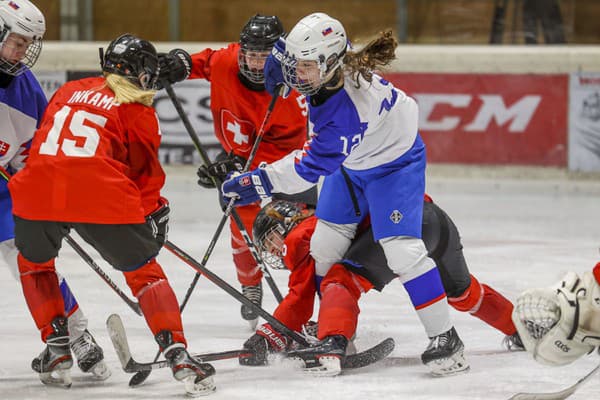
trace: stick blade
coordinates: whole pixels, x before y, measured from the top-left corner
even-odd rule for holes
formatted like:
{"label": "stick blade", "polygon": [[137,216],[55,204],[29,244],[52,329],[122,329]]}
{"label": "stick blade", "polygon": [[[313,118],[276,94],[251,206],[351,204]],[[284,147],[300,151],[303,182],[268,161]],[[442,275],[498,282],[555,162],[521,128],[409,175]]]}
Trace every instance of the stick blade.
{"label": "stick blade", "polygon": [[106,323],[108,332],[122,367],[125,372],[136,372],[129,369],[132,358],[124,326],[120,317],[118,314],[111,314],[107,319]]}
{"label": "stick blade", "polygon": [[394,350],[395,344],[394,340],[391,338],[387,338],[373,347],[358,353],[346,357],[342,366],[343,369],[350,369],[361,368],[379,361],[386,357]]}

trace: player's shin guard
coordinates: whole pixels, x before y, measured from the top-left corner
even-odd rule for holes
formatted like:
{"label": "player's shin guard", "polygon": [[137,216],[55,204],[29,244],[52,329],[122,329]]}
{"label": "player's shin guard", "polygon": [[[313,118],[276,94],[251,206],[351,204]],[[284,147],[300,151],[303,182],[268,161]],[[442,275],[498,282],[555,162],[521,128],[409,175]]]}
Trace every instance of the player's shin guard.
{"label": "player's shin guard", "polygon": [[513,309],[513,305],[510,301],[490,287],[481,283],[471,274],[471,283],[461,296],[448,299],[451,306],[461,312],[467,312],[509,336],[515,334],[516,328],[511,318]]}
{"label": "player's shin guard", "polygon": [[321,289],[322,295],[319,314],[319,318],[318,339],[323,340],[325,337],[335,335],[343,335],[349,340],[352,338],[356,330],[359,311],[358,301],[362,294],[373,286],[366,279],[358,275],[353,274],[349,271],[339,264],[335,264],[321,283]]}
{"label": "player's shin guard", "polygon": [[424,327],[429,338],[434,337],[448,331],[452,326],[449,314],[449,309],[446,296],[438,270],[434,267],[428,271],[410,280],[402,283],[408,293],[412,303]]}
{"label": "player's shin guard", "polygon": [[64,301],[59,286],[57,276],[55,270],[54,259],[44,263],[34,263],[29,261],[20,254],[18,256],[18,263],[21,281],[24,295],[31,314],[37,326],[41,333],[42,340],[45,342],[48,335],[55,333],[51,323],[55,318],[64,316]]}
{"label": "player's shin guard", "polygon": [[156,260],[152,260],[138,269],[134,271],[124,273],[127,283],[131,289],[133,294],[138,300],[144,316],[151,331],[155,335],[162,331],[171,331],[173,342],[186,344],[182,324],[178,301],[162,269]]}

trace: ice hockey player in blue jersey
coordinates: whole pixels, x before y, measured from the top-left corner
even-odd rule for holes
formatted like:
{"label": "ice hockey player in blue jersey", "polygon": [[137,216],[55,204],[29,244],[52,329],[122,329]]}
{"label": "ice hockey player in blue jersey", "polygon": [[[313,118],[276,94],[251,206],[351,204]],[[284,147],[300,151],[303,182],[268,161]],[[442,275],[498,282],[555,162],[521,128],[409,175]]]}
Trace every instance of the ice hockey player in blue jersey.
{"label": "ice hockey player in blue jersey", "polygon": [[[27,157],[31,140],[47,104],[46,98],[39,84],[30,69],[38,59],[42,45],[42,37],[45,32],[45,23],[44,16],[36,6],[27,0],[17,0],[7,1],[1,0],[0,6],[0,108],[2,116],[0,120],[0,166],[4,175],[9,176],[22,168]],[[103,360],[103,351],[87,329],[88,320],[80,309],[76,300],[63,277],[59,275],[58,279],[64,301],[70,335],[70,346],[76,356],[81,371],[92,373],[94,378],[104,380],[110,376],[110,371]],[[12,214],[12,204],[6,180],[0,177],[0,263],[6,264],[16,279],[20,279],[17,264],[17,250],[14,239],[14,224]],[[32,368],[42,375],[47,367],[44,363],[44,354],[32,360]]]}
{"label": "ice hockey player in blue jersey", "polygon": [[[357,224],[369,213],[375,238],[381,244],[390,267],[399,276],[431,341],[421,357],[434,375],[441,376],[468,370],[469,366],[464,357],[464,346],[450,320],[448,303],[438,270],[429,257],[421,237],[421,225],[425,184],[425,147],[418,132],[418,107],[414,100],[372,71],[392,61],[397,43],[391,32],[385,32],[356,53],[350,49],[345,31],[340,22],[323,13],[314,13],[300,20],[285,38],[277,43],[265,66],[266,86],[272,93],[284,84],[308,96],[311,137],[302,150],[292,153],[278,161],[247,173],[230,177],[223,185],[224,197],[236,199],[237,206],[268,197],[273,193],[297,193],[315,185],[321,176],[325,176],[316,211],[318,221],[310,245],[310,252],[316,263],[316,275],[320,282],[334,263],[342,259],[356,233]],[[330,368],[338,368],[344,356],[348,339],[340,334],[324,338],[316,347],[296,352],[305,361],[328,363]],[[319,290],[340,290],[334,284]]]}

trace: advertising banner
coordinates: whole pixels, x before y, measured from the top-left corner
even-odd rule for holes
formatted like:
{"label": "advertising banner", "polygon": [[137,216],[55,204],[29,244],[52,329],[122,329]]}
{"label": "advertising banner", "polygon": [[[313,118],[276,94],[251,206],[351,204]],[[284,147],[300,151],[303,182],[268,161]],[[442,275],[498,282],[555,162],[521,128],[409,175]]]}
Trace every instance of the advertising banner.
{"label": "advertising banner", "polygon": [[600,171],[600,73],[573,73],[570,77],[570,87],[569,96],[570,100],[569,115],[569,169],[583,171]]}
{"label": "advertising banner", "polygon": [[[411,73],[395,73],[385,75],[394,85],[416,99],[419,104],[419,128],[427,147],[428,162],[475,164],[503,164],[567,167],[567,155],[570,169],[595,170],[600,169],[600,104],[600,75],[572,75],[571,80],[571,118],[570,129],[573,136],[568,140],[567,128],[569,75]],[[163,163],[200,163],[200,158],[165,90],[161,90],[156,94],[155,105],[163,136],[160,156]],[[213,122],[210,110],[210,84],[203,80],[188,80],[174,85],[175,92],[194,129],[211,157],[221,149],[213,133]],[[66,80],[77,79],[99,72],[69,71],[65,72],[35,72],[48,97]]]}
{"label": "advertising banner", "polygon": [[481,164],[502,164],[556,166],[567,166],[567,107],[568,75],[494,74],[395,73],[384,76],[398,87],[416,99],[419,104],[419,119],[420,131],[426,144],[429,162]]}

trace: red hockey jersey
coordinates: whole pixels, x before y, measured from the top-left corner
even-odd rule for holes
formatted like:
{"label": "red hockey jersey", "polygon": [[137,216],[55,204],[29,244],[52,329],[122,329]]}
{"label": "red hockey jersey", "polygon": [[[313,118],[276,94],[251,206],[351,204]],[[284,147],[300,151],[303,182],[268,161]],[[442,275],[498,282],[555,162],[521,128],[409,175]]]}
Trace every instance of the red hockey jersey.
{"label": "red hockey jersey", "polygon": [[316,225],[317,218],[313,216],[306,219],[292,229],[285,239],[284,257],[283,262],[291,272],[288,282],[289,291],[273,313],[276,318],[290,328],[296,331],[301,331],[302,325],[306,323],[312,316],[316,292],[315,273],[315,261],[310,255],[310,241]]}
{"label": "red hockey jersey", "polygon": [[[208,49],[192,55],[192,71],[189,79],[205,79],[211,82],[211,91],[210,100],[216,136],[226,151],[247,158],[254,143],[271,99],[270,94],[266,91],[253,91],[244,86],[238,77],[239,70],[238,61],[239,44],[235,43],[219,50]],[[265,127],[264,135],[251,169],[256,168],[262,160],[270,164],[294,150],[301,149],[307,138],[307,107],[305,97],[293,90],[289,97],[278,99],[271,116]]]}
{"label": "red hockey jersey", "polygon": [[164,183],[165,176],[157,157],[161,134],[154,108],[137,103],[119,105],[113,103],[114,93],[105,84],[105,78],[97,77],[68,82],[57,91],[51,100],[33,140],[29,158],[25,168],[11,179],[9,187],[13,201],[13,214],[26,219],[108,224],[143,223],[145,216],[157,208],[161,189]]}

